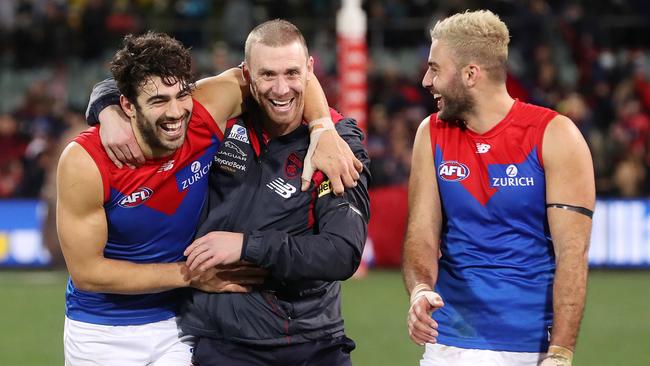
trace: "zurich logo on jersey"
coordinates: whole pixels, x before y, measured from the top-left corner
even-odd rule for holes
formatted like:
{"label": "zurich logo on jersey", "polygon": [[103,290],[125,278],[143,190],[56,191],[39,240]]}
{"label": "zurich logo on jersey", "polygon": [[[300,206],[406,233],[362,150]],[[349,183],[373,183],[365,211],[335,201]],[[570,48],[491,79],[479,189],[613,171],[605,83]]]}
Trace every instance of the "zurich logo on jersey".
{"label": "zurich logo on jersey", "polygon": [[440,165],[438,169],[438,174],[440,178],[446,181],[461,181],[469,177],[470,173],[469,168],[464,164],[460,163],[456,161],[443,161]]}
{"label": "zurich logo on jersey", "polygon": [[139,206],[152,196],[153,192],[150,188],[142,187],[137,190],[129,195],[122,198],[118,203],[120,207],[127,208],[131,208]]}
{"label": "zurich logo on jersey", "polygon": [[249,143],[248,137],[247,136],[247,132],[245,127],[235,124],[232,128],[228,137],[242,142],[245,143]]}

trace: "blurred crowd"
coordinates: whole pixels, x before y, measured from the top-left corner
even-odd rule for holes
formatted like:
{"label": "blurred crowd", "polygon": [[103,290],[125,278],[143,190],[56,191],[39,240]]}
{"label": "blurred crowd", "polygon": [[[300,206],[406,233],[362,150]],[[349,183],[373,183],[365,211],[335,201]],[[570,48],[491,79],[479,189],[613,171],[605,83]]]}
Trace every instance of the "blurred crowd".
{"label": "blurred crowd", "polygon": [[[512,95],[522,100],[553,108],[572,119],[588,141],[594,158],[598,194],[602,197],[650,197],[650,2],[642,0],[594,1],[586,2],[562,0],[496,1],[368,0],[363,3],[368,15],[369,71],[368,130],[367,144],[372,160],[373,186],[405,184],[408,178],[412,142],[417,125],[436,108],[430,94],[419,85],[424,73],[429,44],[428,29],[437,18],[468,8],[490,8],[505,20],[511,31],[509,89]],[[37,197],[53,200],[53,173],[60,148],[85,126],[83,111],[92,83],[108,75],[105,65],[125,34],[152,29],[168,32],[192,48],[196,58],[196,73],[200,76],[213,74],[238,64],[242,58],[242,45],[249,30],[258,22],[277,17],[289,19],[303,29],[316,61],[316,72],[328,95],[331,105],[336,106],[337,83],[336,79],[334,18],[341,1],[201,0],[0,0],[0,139],[0,198]],[[88,81],[78,82],[80,75],[88,75],[87,70],[98,70]]]}

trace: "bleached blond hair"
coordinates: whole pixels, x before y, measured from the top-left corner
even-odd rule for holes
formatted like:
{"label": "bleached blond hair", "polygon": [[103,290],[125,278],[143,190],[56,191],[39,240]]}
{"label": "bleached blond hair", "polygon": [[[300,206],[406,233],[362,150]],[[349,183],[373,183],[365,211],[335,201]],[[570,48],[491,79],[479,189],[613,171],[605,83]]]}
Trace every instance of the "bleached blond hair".
{"label": "bleached blond hair", "polygon": [[475,63],[481,66],[487,71],[491,79],[499,81],[504,81],[506,77],[507,66],[508,46],[510,40],[509,31],[505,23],[496,15],[488,10],[478,10],[455,14],[437,22],[430,32],[431,38],[443,41],[452,49],[453,57],[457,65],[461,67],[471,63]]}

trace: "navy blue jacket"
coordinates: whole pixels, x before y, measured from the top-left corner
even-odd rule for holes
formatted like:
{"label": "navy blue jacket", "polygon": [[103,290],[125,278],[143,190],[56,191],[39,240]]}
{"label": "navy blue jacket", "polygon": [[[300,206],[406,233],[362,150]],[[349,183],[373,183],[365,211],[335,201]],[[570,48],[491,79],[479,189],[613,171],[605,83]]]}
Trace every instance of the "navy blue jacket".
{"label": "navy blue jacket", "polygon": [[[249,293],[210,294],[195,290],[181,312],[181,327],[186,333],[248,344],[279,345],[342,336],[344,332],[340,308],[340,281],[349,278],[358,267],[366,238],[369,212],[368,182],[370,178],[368,169],[369,159],[362,143],[363,134],[353,119],[342,119],[337,125],[337,130],[365,166],[357,187],[347,190],[340,198],[333,194],[326,177],[316,172],[312,189],[306,192],[300,191],[302,164],[309,142],[308,128],[304,124],[288,134],[267,141],[259,124],[251,117],[243,116],[225,132],[225,139],[211,169],[207,216],[199,228],[197,237],[212,231],[244,232],[242,259],[269,270],[269,278],[264,285]],[[342,118],[333,112],[334,119]]]}

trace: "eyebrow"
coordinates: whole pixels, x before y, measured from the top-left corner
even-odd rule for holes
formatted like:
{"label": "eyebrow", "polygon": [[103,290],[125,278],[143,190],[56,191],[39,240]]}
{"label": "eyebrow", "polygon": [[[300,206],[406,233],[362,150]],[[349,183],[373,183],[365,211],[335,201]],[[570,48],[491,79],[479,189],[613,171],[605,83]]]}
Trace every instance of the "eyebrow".
{"label": "eyebrow", "polygon": [[148,98],[146,101],[147,104],[152,103],[160,100],[161,101],[165,101],[170,99],[170,97],[166,95],[161,95],[157,94]]}
{"label": "eyebrow", "polygon": [[428,61],[428,66],[431,67],[439,67],[438,63],[437,63],[433,61]]}

